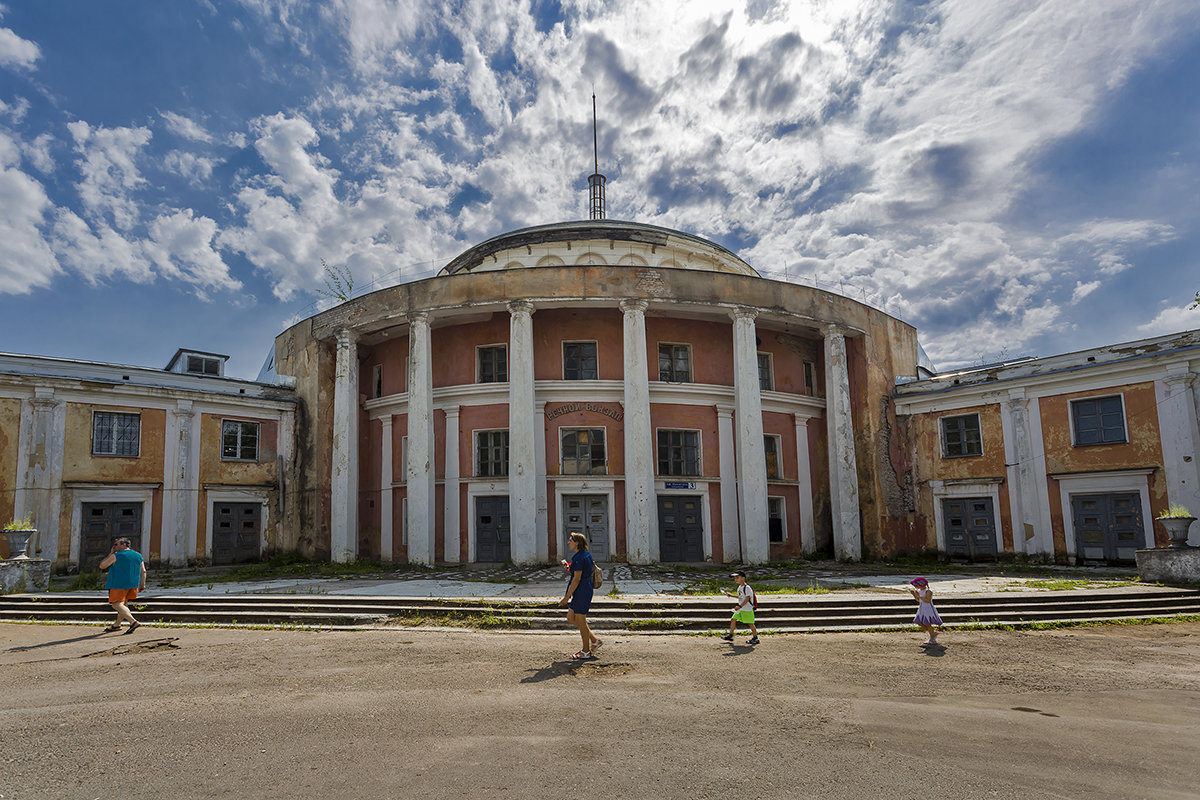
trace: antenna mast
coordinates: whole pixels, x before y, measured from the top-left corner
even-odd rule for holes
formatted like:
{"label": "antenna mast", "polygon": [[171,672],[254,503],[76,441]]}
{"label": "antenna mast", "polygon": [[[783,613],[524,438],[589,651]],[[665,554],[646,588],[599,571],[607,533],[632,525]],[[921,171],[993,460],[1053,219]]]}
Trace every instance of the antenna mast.
{"label": "antenna mast", "polygon": [[596,109],[596,97],[593,90],[592,96],[593,107],[594,173],[588,177],[590,200],[590,220],[606,219],[605,198],[605,189],[606,177],[599,173],[598,162],[598,129]]}

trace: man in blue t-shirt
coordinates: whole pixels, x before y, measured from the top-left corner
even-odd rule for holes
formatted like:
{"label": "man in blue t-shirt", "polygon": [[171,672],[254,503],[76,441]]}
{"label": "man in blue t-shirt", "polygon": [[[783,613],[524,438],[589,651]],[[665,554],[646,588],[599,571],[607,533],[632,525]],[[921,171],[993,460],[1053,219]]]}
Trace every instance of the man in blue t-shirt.
{"label": "man in blue t-shirt", "polygon": [[126,603],[137,597],[139,590],[145,590],[146,572],[143,556],[131,549],[131,540],[123,537],[115,540],[109,555],[100,562],[99,569],[108,571],[106,583],[110,603],[118,615],[116,621],[105,629],[106,633],[120,630],[122,620],[128,621],[129,626],[125,633],[130,634],[141,625],[132,615]]}

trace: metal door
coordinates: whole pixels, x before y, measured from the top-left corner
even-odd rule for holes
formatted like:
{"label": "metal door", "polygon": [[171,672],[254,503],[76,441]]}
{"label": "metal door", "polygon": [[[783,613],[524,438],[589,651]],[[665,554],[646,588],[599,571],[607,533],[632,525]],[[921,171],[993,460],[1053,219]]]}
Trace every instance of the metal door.
{"label": "metal door", "polygon": [[967,558],[973,560],[998,559],[998,548],[992,497],[976,498],[943,499],[943,515],[946,537],[946,553],[952,557]]}
{"label": "metal door", "polygon": [[475,499],[476,560],[480,562],[506,562],[510,560],[510,516],[508,496],[480,496]]}
{"label": "metal door", "polygon": [[1134,552],[1143,546],[1145,535],[1139,493],[1122,493],[1118,494],[1072,495],[1071,499],[1076,538],[1077,556],[1079,560],[1096,562],[1135,561]]}
{"label": "metal door", "polygon": [[80,571],[95,569],[100,561],[110,553],[113,541],[118,538],[125,537],[130,539],[132,549],[146,556],[141,547],[143,503],[82,503],[82,523],[80,561]]}
{"label": "metal door", "polygon": [[563,495],[562,553],[564,558],[569,558],[573,551],[570,549],[568,537],[571,532],[582,532],[587,538],[593,558],[597,561],[610,561],[609,542],[609,528],[607,495]]}
{"label": "metal door", "polygon": [[212,560],[214,564],[230,564],[257,560],[261,552],[261,525],[262,507],[260,503],[213,503],[213,520]]}
{"label": "metal door", "polygon": [[660,551],[659,557],[661,562],[703,562],[705,558],[703,548],[703,526],[700,496],[660,495],[658,500],[659,537]]}

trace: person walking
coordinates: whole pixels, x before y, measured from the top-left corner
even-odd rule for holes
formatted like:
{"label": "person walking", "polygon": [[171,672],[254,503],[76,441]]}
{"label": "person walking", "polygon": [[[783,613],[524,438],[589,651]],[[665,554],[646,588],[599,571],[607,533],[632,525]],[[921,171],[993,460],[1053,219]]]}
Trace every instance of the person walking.
{"label": "person walking", "polygon": [[105,633],[120,631],[122,619],[129,623],[126,634],[133,633],[140,625],[125,603],[136,598],[140,589],[144,591],[146,583],[146,570],[143,557],[131,547],[130,539],[123,537],[115,540],[109,554],[99,564],[100,570],[108,570],[106,585],[108,600],[118,615],[116,621],[105,629]]}
{"label": "person walking", "polygon": [[914,623],[921,627],[926,633],[927,639],[921,646],[930,646],[937,645],[937,632],[934,628],[942,626],[943,622],[933,604],[933,591],[929,589],[927,579],[923,577],[918,577],[909,582],[912,587],[908,590],[919,604]]}
{"label": "person walking", "polygon": [[586,616],[590,608],[594,592],[593,582],[594,560],[588,549],[588,541],[582,533],[574,532],[569,535],[569,542],[575,553],[569,563],[565,560],[561,563],[570,573],[570,581],[565,596],[559,603],[560,607],[568,606],[567,621],[580,631],[582,648],[570,657],[579,660],[596,658],[595,651],[603,643],[594,634],[588,625]]}
{"label": "person walking", "polygon": [[742,571],[738,571],[732,574],[738,586],[737,595],[723,590],[722,593],[729,597],[735,597],[738,601],[734,608],[730,623],[729,633],[720,637],[726,641],[733,641],[737,623],[742,622],[750,627],[752,635],[747,643],[751,645],[757,645],[759,641],[756,627],[754,610],[757,605],[756,594],[746,581],[746,574]]}

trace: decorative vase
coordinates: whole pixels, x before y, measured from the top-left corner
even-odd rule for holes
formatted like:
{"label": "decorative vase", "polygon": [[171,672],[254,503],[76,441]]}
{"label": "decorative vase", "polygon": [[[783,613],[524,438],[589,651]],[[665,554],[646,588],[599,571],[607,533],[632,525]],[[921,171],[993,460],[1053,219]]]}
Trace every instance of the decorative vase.
{"label": "decorative vase", "polygon": [[1170,538],[1172,548],[1189,548],[1187,543],[1189,528],[1197,517],[1160,517],[1156,520],[1161,523],[1166,530]]}
{"label": "decorative vase", "polygon": [[36,532],[35,528],[30,530],[5,530],[4,532],[8,545],[10,559],[28,559],[29,557],[26,552],[29,542]]}

